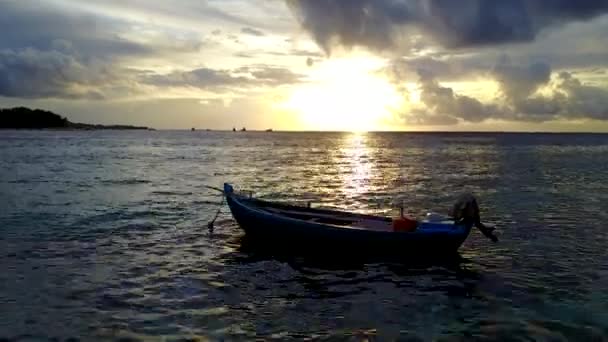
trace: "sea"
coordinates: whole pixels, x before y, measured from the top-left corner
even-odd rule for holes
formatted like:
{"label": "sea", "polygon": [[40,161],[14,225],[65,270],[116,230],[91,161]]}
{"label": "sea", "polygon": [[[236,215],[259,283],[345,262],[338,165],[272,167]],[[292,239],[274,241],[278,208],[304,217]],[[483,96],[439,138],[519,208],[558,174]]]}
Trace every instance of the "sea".
{"label": "sea", "polygon": [[[427,133],[341,133],[160,131],[0,131],[0,341],[143,341],[324,340],[335,341],[434,340],[608,341],[608,134]],[[390,216],[395,216],[402,205],[408,215],[423,217],[427,212],[446,213],[459,193],[472,192],[480,203],[482,220],[496,227],[499,243],[493,243],[475,230],[450,261],[415,255],[406,260],[360,260],[328,255],[320,259],[304,255],[276,254],[249,244],[219,194],[206,186],[220,187],[228,181],[262,199]],[[207,225],[219,213],[212,230]]]}

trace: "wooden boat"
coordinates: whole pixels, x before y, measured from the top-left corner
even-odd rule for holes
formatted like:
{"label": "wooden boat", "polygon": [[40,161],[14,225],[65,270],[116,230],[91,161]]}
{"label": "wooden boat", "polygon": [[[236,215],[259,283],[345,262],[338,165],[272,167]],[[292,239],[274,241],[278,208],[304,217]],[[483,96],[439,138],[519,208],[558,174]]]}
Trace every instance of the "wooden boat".
{"label": "wooden boat", "polygon": [[414,231],[394,231],[392,218],[339,211],[296,206],[261,200],[235,192],[232,186],[226,183],[224,187],[224,194],[233,216],[248,237],[269,245],[290,249],[300,247],[313,251],[330,250],[334,252],[350,251],[357,253],[404,254],[417,253],[448,254],[455,253],[471,232],[471,225],[456,224],[452,221],[419,221]]}

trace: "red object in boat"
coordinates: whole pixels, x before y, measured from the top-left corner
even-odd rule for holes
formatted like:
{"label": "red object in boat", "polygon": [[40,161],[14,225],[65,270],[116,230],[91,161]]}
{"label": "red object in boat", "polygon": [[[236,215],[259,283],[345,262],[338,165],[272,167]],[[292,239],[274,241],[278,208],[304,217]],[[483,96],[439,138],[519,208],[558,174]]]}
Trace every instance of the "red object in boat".
{"label": "red object in boat", "polygon": [[405,232],[411,232],[416,230],[418,223],[415,219],[404,216],[401,217],[395,218],[394,218],[392,222],[393,229],[394,231]]}

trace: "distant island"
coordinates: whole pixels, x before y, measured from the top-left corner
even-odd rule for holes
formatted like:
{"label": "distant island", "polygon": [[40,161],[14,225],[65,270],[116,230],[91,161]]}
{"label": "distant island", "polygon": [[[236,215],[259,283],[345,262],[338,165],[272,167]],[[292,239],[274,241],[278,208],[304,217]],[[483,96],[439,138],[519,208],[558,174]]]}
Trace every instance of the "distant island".
{"label": "distant island", "polygon": [[100,130],[104,129],[123,130],[151,130],[147,127],[124,125],[103,125],[93,124],[75,123],[70,121],[66,118],[49,111],[37,109],[31,109],[24,107],[15,107],[17,108],[0,109],[0,129],[63,129],[86,130]]}

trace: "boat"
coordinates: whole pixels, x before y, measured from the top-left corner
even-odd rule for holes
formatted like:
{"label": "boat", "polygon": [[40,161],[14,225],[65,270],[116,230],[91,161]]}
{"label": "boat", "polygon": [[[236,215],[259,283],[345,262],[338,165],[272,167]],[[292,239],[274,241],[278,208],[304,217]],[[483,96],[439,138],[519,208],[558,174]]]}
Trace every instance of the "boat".
{"label": "boat", "polygon": [[394,229],[393,218],[340,211],[298,206],[257,199],[250,195],[236,192],[231,184],[225,182],[223,190],[227,203],[234,218],[238,224],[245,232],[247,237],[268,245],[290,249],[300,247],[314,252],[328,250],[335,252],[345,252],[402,255],[429,253],[440,255],[455,253],[467,238],[471,230],[471,224],[457,224],[449,218],[417,221],[414,231],[399,231]]}
{"label": "boat", "polygon": [[273,132],[273,129],[266,129],[265,132]]}

